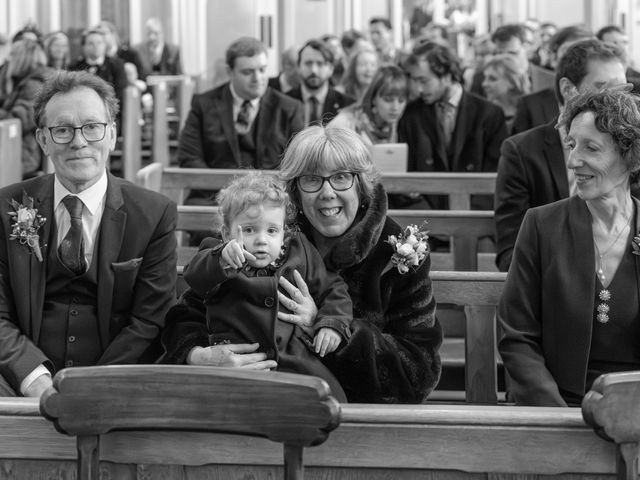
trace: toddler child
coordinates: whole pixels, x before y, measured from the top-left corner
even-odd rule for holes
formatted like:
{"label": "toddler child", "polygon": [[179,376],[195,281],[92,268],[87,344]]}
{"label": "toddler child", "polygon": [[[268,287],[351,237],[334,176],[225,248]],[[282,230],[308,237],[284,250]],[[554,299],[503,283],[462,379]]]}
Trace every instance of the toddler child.
{"label": "toddler child", "polygon": [[[286,219],[291,216],[292,205],[282,183],[274,176],[251,173],[236,179],[217,195],[223,222],[221,231],[224,242],[211,238],[203,240],[198,252],[185,268],[184,279],[195,292],[204,298],[210,344],[229,343],[259,343],[261,351],[279,364],[277,370],[319,376],[328,382],[333,395],[341,401],[347,400],[335,377],[318,358],[334,351],[349,338],[352,307],[346,284],[336,273],[328,272],[319,253],[302,233],[288,228]],[[279,298],[278,287],[282,276],[295,286],[294,274],[296,270],[304,280],[317,307],[317,314],[312,329],[303,329],[284,320],[293,314]]]}

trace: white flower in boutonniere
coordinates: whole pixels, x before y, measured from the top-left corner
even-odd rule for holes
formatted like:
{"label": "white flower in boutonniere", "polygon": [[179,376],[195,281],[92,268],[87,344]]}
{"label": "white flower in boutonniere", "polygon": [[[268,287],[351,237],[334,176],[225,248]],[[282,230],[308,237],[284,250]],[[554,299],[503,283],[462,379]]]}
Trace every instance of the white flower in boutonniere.
{"label": "white flower in boutonniere", "polygon": [[417,269],[426,257],[429,252],[428,238],[428,231],[422,230],[415,225],[408,225],[398,236],[390,235],[387,240],[394,250],[391,261],[397,268],[399,273],[403,274],[408,272],[411,269]]}
{"label": "white flower in boutonniere", "polygon": [[34,200],[23,191],[23,195],[22,204],[13,199],[10,202],[15,211],[7,213],[13,218],[12,231],[9,237],[10,240],[17,240],[22,244],[26,244],[36,256],[39,261],[43,261],[40,243],[39,233],[38,232],[41,226],[46,222],[47,219],[38,214],[38,210],[34,206]]}

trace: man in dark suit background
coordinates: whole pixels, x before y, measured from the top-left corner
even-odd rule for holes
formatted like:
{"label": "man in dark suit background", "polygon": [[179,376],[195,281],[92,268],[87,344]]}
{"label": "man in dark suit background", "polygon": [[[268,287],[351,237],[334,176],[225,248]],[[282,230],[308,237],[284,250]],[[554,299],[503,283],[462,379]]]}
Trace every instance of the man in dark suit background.
{"label": "man in dark suit background", "polygon": [[331,86],[330,82],[334,69],[334,59],[332,51],[325,43],[319,40],[311,39],[298,52],[298,71],[301,82],[300,86],[289,91],[288,95],[304,103],[304,113],[305,125],[321,122],[323,125],[331,121],[340,109],[352,103],[356,100],[336,90]]}
{"label": "man in dark suit background", "polygon": [[[563,148],[564,132],[556,130],[557,116],[549,123],[508,138],[502,145],[497,178],[495,200],[495,212],[497,251],[496,264],[501,271],[508,271],[516,238],[526,211],[531,208],[551,203],[569,196],[575,189],[575,180],[572,172],[567,169],[568,150]],[[626,83],[624,63],[621,50],[593,39],[574,43],[563,55],[557,68],[555,83],[556,95],[562,105],[579,93],[594,89],[617,87],[630,88]]]}
{"label": "man in dark suit background", "polygon": [[[175,301],[176,251],[175,229],[177,217],[176,205],[164,196],[141,188],[107,173],[106,165],[116,140],[115,118],[117,105],[112,87],[98,77],[85,72],[61,72],[46,82],[35,102],[36,137],[40,145],[55,167],[55,172],[0,189],[0,226],[0,395],[40,396],[51,383],[51,376],[60,369],[75,366],[129,364],[155,360],[151,350],[163,326],[165,313]],[[27,234],[22,239],[14,237],[21,232]]]}
{"label": "man in dark suit background", "polygon": [[[267,86],[267,54],[265,46],[258,40],[250,37],[242,37],[230,45],[226,53],[227,69],[230,81],[212,90],[193,96],[191,110],[180,136],[178,158],[181,167],[196,168],[241,168],[274,169],[279,167],[281,155],[291,137],[304,127],[303,108],[300,102]],[[213,204],[212,191],[192,191],[187,201],[192,204]]]}
{"label": "man in dark suit background", "polygon": [[146,41],[133,47],[140,55],[142,63],[142,72],[140,72],[140,77],[145,79],[149,75],[179,75],[183,73],[180,56],[180,51],[179,46],[165,43],[164,30],[162,24],[158,18],[152,17],[145,22],[146,36]]}
{"label": "man in dark suit background", "polygon": [[[558,99],[554,88],[547,88],[522,96],[518,101],[511,132],[512,134],[516,134],[537,126],[546,124],[558,117],[559,111]],[[552,64],[556,67],[560,57],[570,45],[578,41],[588,39],[593,37],[591,31],[580,25],[573,25],[561,29],[556,32],[551,39],[549,44],[549,48],[553,56],[552,60]]]}
{"label": "man in dark suit background", "polygon": [[[500,145],[507,136],[504,114],[499,107],[480,97],[464,91],[461,84],[462,70],[458,59],[448,47],[430,42],[415,47],[407,62],[407,71],[419,98],[409,103],[399,123],[398,130],[399,141],[407,143],[409,151],[409,171],[494,172],[497,167]],[[428,198],[431,208],[447,209],[448,205],[446,197],[436,198],[432,196]],[[476,200],[472,203],[477,207],[490,208],[492,203],[485,205]]]}

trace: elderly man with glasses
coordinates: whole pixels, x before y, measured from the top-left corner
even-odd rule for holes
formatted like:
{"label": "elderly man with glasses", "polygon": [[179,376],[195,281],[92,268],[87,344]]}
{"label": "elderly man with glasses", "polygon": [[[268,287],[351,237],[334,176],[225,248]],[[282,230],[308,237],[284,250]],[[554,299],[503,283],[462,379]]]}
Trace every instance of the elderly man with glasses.
{"label": "elderly man with glasses", "polygon": [[36,137],[44,153],[55,165],[55,173],[0,189],[0,310],[0,395],[40,396],[51,383],[51,375],[63,368],[79,366],[137,363],[154,360],[156,343],[167,311],[175,300],[176,260],[175,228],[177,216],[176,204],[161,195],[140,188],[109,174],[106,168],[110,152],[115,148],[116,132],[115,119],[118,107],[113,88],[103,80],[87,72],[62,72],[46,81],[35,102]]}

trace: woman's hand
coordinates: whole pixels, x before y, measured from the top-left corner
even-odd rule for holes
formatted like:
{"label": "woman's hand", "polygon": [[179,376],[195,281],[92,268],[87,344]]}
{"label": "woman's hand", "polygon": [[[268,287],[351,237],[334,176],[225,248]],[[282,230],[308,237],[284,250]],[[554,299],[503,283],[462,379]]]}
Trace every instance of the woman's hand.
{"label": "woman's hand", "polygon": [[223,367],[229,367],[262,370],[269,370],[277,368],[277,363],[272,360],[267,360],[266,354],[261,352],[255,352],[258,348],[258,343],[252,344],[222,344],[205,347],[194,347],[190,352],[187,358],[187,364],[192,365],[205,365]]}
{"label": "woman's hand", "polygon": [[313,336],[313,328],[317,313],[317,308],[306,284],[302,277],[296,269],[293,274],[296,286],[291,283],[284,277],[280,277],[279,283],[289,295],[288,297],[278,290],[279,302],[293,313],[289,314],[278,310],[278,319],[297,325],[306,333],[310,336]]}

